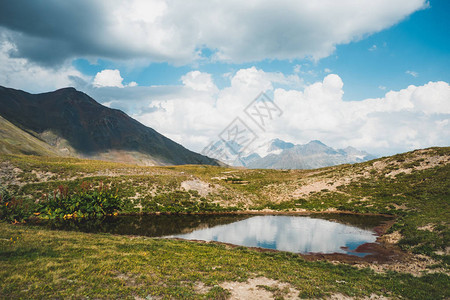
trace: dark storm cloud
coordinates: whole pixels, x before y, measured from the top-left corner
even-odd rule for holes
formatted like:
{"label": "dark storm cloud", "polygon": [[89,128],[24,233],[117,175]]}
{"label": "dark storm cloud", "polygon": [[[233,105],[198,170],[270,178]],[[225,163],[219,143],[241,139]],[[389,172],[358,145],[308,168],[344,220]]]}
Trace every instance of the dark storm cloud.
{"label": "dark storm cloud", "polygon": [[81,0],[73,1],[39,0],[28,1],[24,0],[15,0],[13,1],[2,1],[0,8],[0,26],[8,30],[3,30],[3,37],[16,44],[17,51],[10,54],[14,57],[24,57],[45,65],[53,65],[61,62],[67,58],[79,55],[94,55],[100,53],[107,53],[113,56],[118,54],[104,48],[102,38],[108,38],[98,34],[110,20],[102,13],[104,7],[97,2]]}
{"label": "dark storm cloud", "polygon": [[427,6],[426,0],[396,0],[393,6],[391,0],[354,0],[346,2],[325,0],[320,1],[302,0],[269,1],[263,0],[244,1],[238,0],[216,1],[190,0],[45,0],[0,0],[0,42],[8,41],[15,46],[16,51],[10,51],[9,56],[25,58],[43,65],[54,66],[67,59],[76,57],[118,59],[141,59],[178,64],[186,64],[198,59],[198,51],[204,48],[213,49],[214,59],[236,63],[274,59],[292,59],[309,57],[320,59],[333,53],[336,45],[349,43],[364,36],[390,27],[417,10]]}

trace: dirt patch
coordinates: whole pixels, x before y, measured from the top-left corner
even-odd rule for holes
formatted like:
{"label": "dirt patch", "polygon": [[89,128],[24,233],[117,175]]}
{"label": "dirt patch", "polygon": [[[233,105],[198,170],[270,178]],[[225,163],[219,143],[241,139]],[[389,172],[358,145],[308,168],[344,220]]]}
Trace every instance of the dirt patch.
{"label": "dirt patch", "polygon": [[401,261],[385,263],[369,263],[355,264],[356,267],[360,268],[364,268],[368,267],[377,273],[385,273],[388,271],[393,271],[403,273],[408,273],[414,276],[419,277],[425,274],[436,273],[444,273],[449,275],[447,270],[440,268],[434,268],[430,269],[429,267],[437,263],[436,261],[429,257],[424,255],[409,255]]}
{"label": "dirt patch", "polygon": [[423,151],[418,151],[415,157],[408,159],[401,163],[395,162],[394,164],[398,169],[392,171],[386,174],[387,177],[394,177],[401,173],[408,174],[412,173],[414,171],[424,170],[426,169],[433,168],[439,165],[446,164],[450,163],[450,156],[429,156]]}
{"label": "dirt patch", "polygon": [[11,162],[5,161],[0,163],[0,184],[3,185],[20,185],[21,183],[18,178],[18,177],[23,171],[19,168],[15,167]]}
{"label": "dirt patch", "polygon": [[206,285],[202,282],[196,282],[194,286],[193,287],[194,291],[199,294],[206,294],[211,288],[211,287]]}
{"label": "dirt patch", "polygon": [[430,223],[431,224],[428,224],[424,226],[419,227],[417,228],[418,230],[427,231],[433,232],[434,230],[435,225]]}
{"label": "dirt patch", "polygon": [[447,246],[443,252],[443,250],[439,250],[435,252],[438,255],[450,255],[450,246]]}
{"label": "dirt patch", "polygon": [[400,231],[395,231],[395,232],[388,234],[386,234],[380,237],[379,240],[382,242],[392,244],[397,244],[400,240],[402,237],[402,235],[398,232]]}
{"label": "dirt patch", "polygon": [[310,193],[314,193],[319,192],[324,190],[331,191],[336,191],[338,186],[346,185],[350,183],[353,179],[358,176],[350,176],[348,177],[343,177],[336,180],[330,181],[330,179],[320,180],[313,182],[309,182],[305,184],[293,192],[291,196],[295,198],[308,196]]}
{"label": "dirt patch", "polygon": [[299,291],[292,287],[290,284],[281,282],[271,279],[263,277],[258,277],[250,279],[246,282],[224,282],[220,284],[221,287],[228,290],[231,294],[229,299],[233,300],[248,299],[271,299],[284,297],[282,298],[286,299],[297,299]]}
{"label": "dirt patch", "polygon": [[137,286],[134,276],[132,275],[122,273],[118,273],[116,277],[118,279],[124,283],[125,285],[130,286]]}
{"label": "dirt patch", "polygon": [[204,197],[211,193],[215,191],[214,187],[209,183],[196,179],[192,180],[187,180],[182,182],[181,184],[181,188],[185,189],[186,191],[193,190],[197,191],[200,195]]}

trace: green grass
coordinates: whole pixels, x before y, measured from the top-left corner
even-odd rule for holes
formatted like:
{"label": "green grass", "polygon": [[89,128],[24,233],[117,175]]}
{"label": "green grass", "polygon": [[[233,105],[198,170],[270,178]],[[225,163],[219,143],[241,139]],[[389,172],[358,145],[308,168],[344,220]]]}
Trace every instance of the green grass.
{"label": "green grass", "polygon": [[[142,167],[117,163],[69,158],[16,155],[0,155],[0,161],[8,162],[23,171],[17,175],[20,184],[12,184],[6,187],[25,203],[30,203],[63,185],[74,191],[84,180],[97,187],[101,182],[119,187],[118,194],[125,204],[122,212],[191,212],[223,211],[241,209],[288,211],[297,210],[322,211],[333,208],[342,211],[391,214],[400,217],[391,230],[399,230],[404,237],[400,244],[403,249],[436,257],[436,251],[443,251],[449,246],[450,194],[450,164],[439,164],[433,168],[413,171],[409,174],[401,173],[394,177],[386,176],[391,172],[401,169],[410,170],[427,163],[426,157],[436,158],[450,156],[450,148],[431,148],[426,150],[400,154],[359,164],[338,166],[312,170],[249,170],[196,165],[161,167]],[[323,189],[298,198],[283,197],[287,200],[273,201],[273,195],[287,195],[300,186],[319,180],[325,180],[331,183],[342,177],[365,174],[371,175],[356,178],[351,183],[340,186],[335,190]],[[181,182],[196,178],[216,187],[215,191],[203,197],[191,191],[186,191],[181,188]],[[419,230],[418,228],[430,224],[434,227],[434,231]],[[39,180],[36,172],[50,175],[46,180]],[[385,167],[380,169],[374,167],[377,162],[384,163]],[[448,261],[449,257],[440,255],[439,260]]]}
{"label": "green grass", "polygon": [[[227,296],[227,292],[217,286],[223,281],[244,281],[253,277],[262,276],[291,284],[303,298],[322,297],[336,293],[357,297],[369,296],[374,293],[396,298],[421,299],[444,299],[450,297],[449,276],[442,274],[431,274],[420,277],[392,272],[385,274],[377,274],[369,269],[359,269],[344,264],[336,265],[323,261],[309,262],[296,255],[282,252],[276,253],[261,253],[241,247],[229,249],[222,245],[212,244],[200,244],[192,242],[108,235],[46,230],[29,226],[17,226],[0,223],[0,299],[21,298],[113,298],[128,298],[154,296],[180,299],[221,298]],[[207,294],[198,294],[194,287],[200,282],[211,288]]]}
{"label": "green grass", "polygon": [[[346,264],[335,265],[325,262],[309,262],[296,255],[285,253],[260,253],[241,247],[231,249],[215,244],[200,244],[188,242],[56,231],[0,223],[0,298],[71,298],[126,298],[156,296],[167,298],[205,298],[226,299],[228,292],[217,285],[224,281],[244,281],[251,277],[262,276],[289,283],[299,291],[299,296],[305,298],[323,297],[335,293],[358,297],[369,296],[373,293],[395,298],[424,299],[449,299],[449,277],[441,271],[449,272],[450,258],[445,251],[450,245],[450,164],[444,160],[432,167],[418,170],[433,161],[450,156],[450,146],[406,153],[359,164],[330,167],[316,170],[251,170],[204,166],[142,167],[117,163],[68,158],[15,155],[0,155],[0,163],[11,168],[18,168],[14,180],[6,181],[6,188],[14,195],[18,205],[16,214],[22,214],[19,203],[27,203],[27,213],[44,193],[49,193],[62,184],[75,190],[84,180],[97,187],[101,182],[119,187],[118,194],[125,202],[122,212],[196,212],[242,210],[256,210],[293,211],[297,210],[322,211],[331,209],[361,213],[391,214],[398,217],[389,232],[397,231],[403,236],[398,245],[404,250],[411,253],[428,255],[436,260],[439,273],[415,277],[409,274],[397,273],[377,274],[368,269],[359,270]],[[197,191],[186,191],[181,188],[181,182],[197,178],[215,188],[212,193],[202,197]],[[320,181],[330,183],[326,188],[298,197],[289,196],[299,187]],[[204,294],[197,294],[195,287],[200,281],[212,289]],[[349,176],[353,176],[352,181],[331,189],[331,184]],[[282,296],[282,292],[263,285],[265,290]]]}

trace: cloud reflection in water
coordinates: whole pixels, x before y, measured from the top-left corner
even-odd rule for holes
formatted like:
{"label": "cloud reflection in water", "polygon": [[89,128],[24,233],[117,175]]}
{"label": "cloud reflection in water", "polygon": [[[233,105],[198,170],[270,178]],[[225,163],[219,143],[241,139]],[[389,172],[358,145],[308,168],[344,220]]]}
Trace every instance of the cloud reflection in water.
{"label": "cloud reflection in water", "polygon": [[[251,247],[259,247],[299,253],[348,253],[364,243],[372,243],[376,241],[375,232],[335,222],[310,217],[288,216],[272,216],[257,216],[230,224],[217,226],[212,228],[202,229],[186,234],[175,235],[175,237],[192,240],[216,241]],[[342,248],[347,246],[348,250]]]}

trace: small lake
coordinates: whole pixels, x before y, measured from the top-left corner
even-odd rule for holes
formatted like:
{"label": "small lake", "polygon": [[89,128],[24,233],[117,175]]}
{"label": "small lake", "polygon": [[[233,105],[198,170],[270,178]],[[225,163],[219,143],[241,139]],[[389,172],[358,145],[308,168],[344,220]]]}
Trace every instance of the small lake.
{"label": "small lake", "polygon": [[71,220],[55,222],[48,222],[40,221],[36,224],[47,226],[53,229],[72,230],[87,232],[145,236],[152,237],[179,238],[189,240],[214,241],[249,247],[257,247],[305,254],[312,253],[321,253],[325,254],[338,253],[362,256],[369,254],[359,251],[358,247],[364,244],[376,242],[377,235],[373,228],[390,219],[384,217],[376,216],[341,215],[324,214],[322,215],[303,216],[281,215],[143,215],[108,217],[102,220],[91,221],[83,220]]}
{"label": "small lake", "polygon": [[210,228],[197,229],[190,233],[180,234],[169,236],[190,240],[214,241],[250,247],[256,247],[307,254],[308,253],[322,253],[326,254],[337,253],[350,254],[360,256],[364,256],[370,253],[359,252],[356,248],[366,243],[372,243],[376,242],[377,235],[373,229],[366,229],[322,219],[302,216],[263,215],[265,216],[254,216],[247,219],[231,223],[232,224],[221,225]]}

